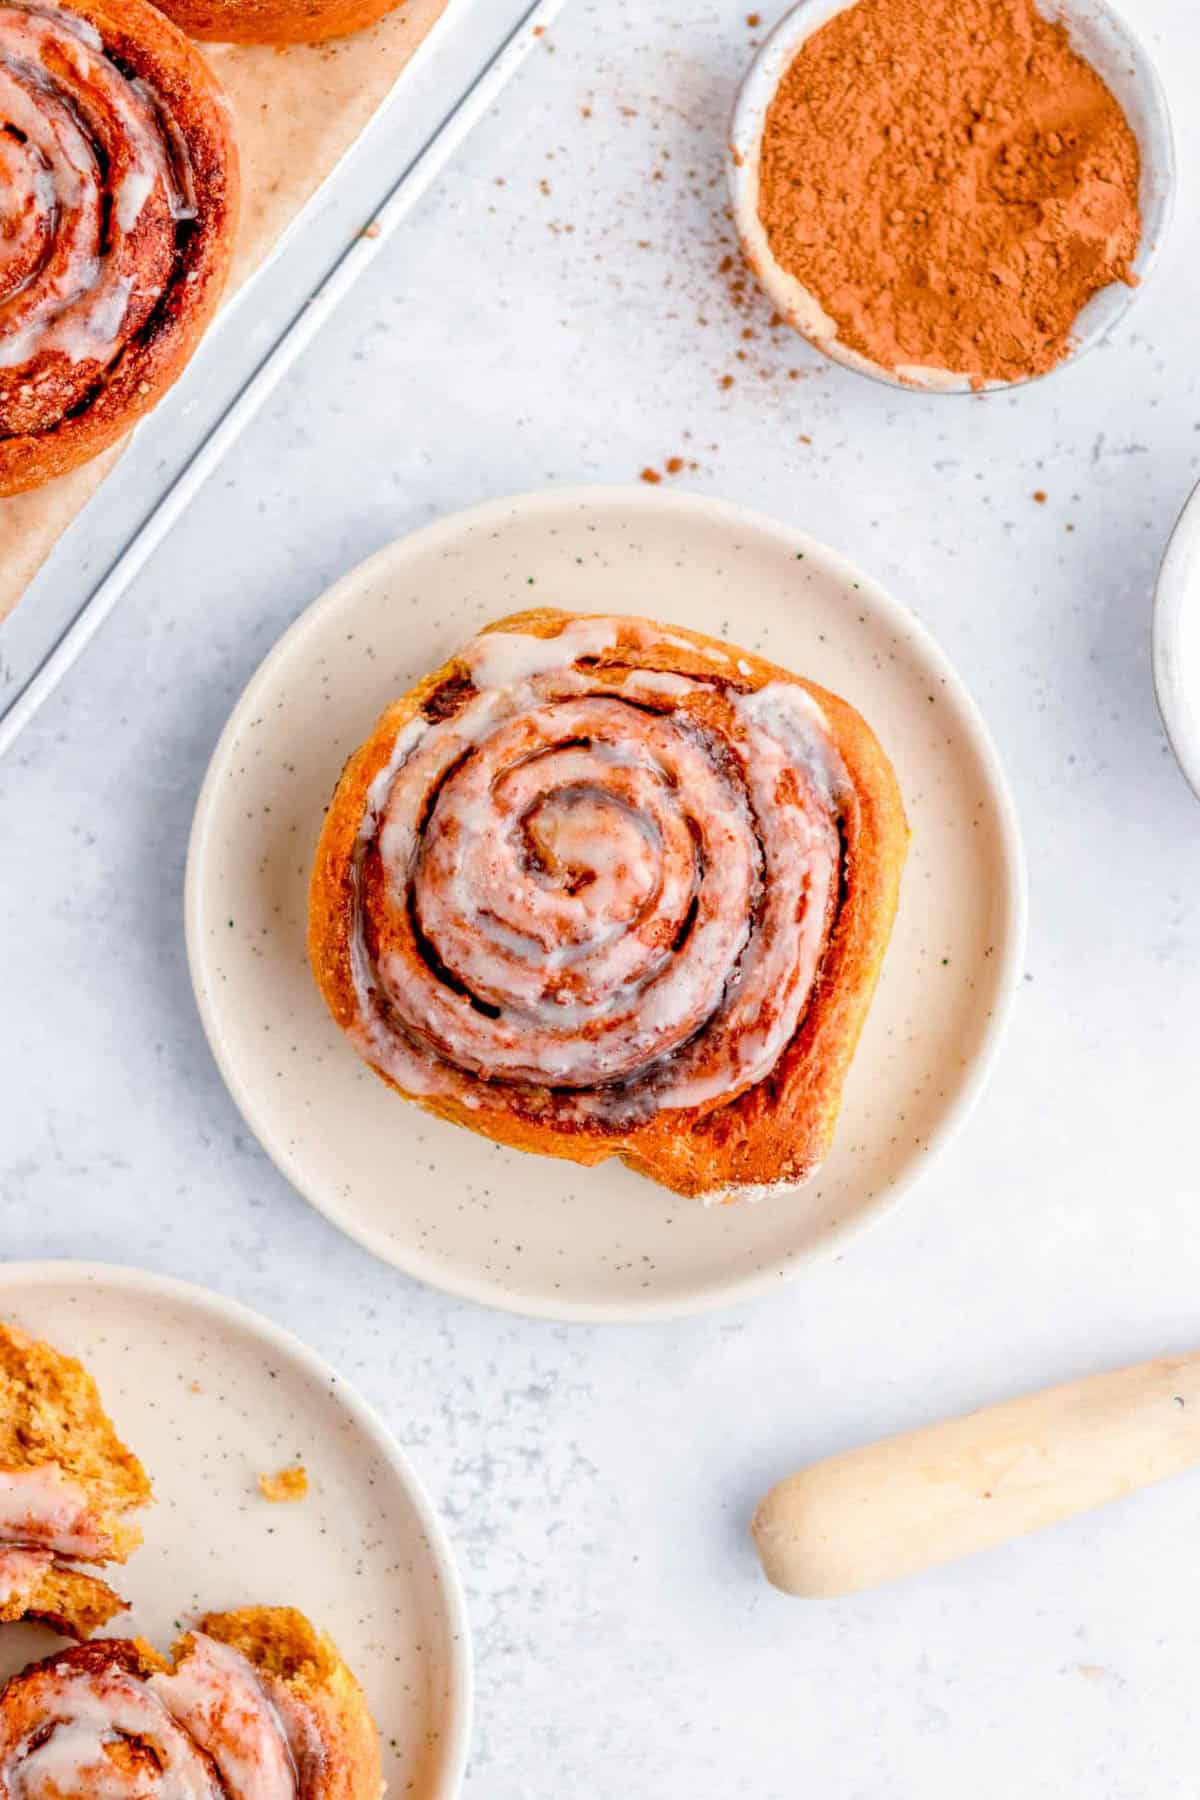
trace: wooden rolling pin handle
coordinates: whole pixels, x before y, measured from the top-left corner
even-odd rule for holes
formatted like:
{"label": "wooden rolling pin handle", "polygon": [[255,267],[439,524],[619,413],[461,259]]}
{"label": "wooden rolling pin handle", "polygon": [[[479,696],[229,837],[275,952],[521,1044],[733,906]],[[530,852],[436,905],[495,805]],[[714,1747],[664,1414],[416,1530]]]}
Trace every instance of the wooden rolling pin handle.
{"label": "wooden rolling pin handle", "polygon": [[773,1584],[789,1594],[815,1597],[855,1593],[1010,1540],[1181,1472],[1200,1461],[1200,1354],[1159,1360],[1078,1381],[876,1443],[811,1466],[777,1485],[757,1509],[752,1530],[765,1573]]}

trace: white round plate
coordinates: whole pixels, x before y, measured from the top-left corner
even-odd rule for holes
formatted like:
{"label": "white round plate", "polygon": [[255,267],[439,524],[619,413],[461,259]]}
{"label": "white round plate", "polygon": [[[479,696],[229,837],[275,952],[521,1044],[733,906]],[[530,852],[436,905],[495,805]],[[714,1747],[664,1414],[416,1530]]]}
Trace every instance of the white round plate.
{"label": "white round plate", "polygon": [[[433,525],[387,548],[343,579],[294,624],[251,680],[219,742],[196,810],[187,875],[187,935],[195,992],[216,1059],[248,1123],[294,1186],[363,1244],[418,1278],[483,1303],[546,1317],[603,1322],[688,1313],[761,1293],[886,1210],[966,1118],[998,1043],[1023,946],[1024,878],[1018,832],[1003,778],[976,710],[941,654],[912,616],[839,557],[797,531],[727,504],[642,487],[567,490],[498,501]],[[834,1152],[808,1187],[758,1204],[709,1208],[677,1198],[612,1162],[593,1170],[499,1148],[402,1100],[361,1063],[328,1016],[305,964],[306,895],[311,860],[326,805],[344,762],[387,705],[491,619],[532,604],[646,614],[727,638],[831,687],[863,710],[894,760],[915,834],[896,931],[850,1080]]]}
{"label": "white round plate", "polygon": [[1200,798],[1200,487],[1189,499],[1171,539],[1157,582],[1153,635],[1153,655],[1156,692],[1167,735],[1187,780]]}
{"label": "white round plate", "polygon": [[[738,96],[730,132],[729,176],[736,224],[751,265],[780,314],[831,359],[892,386],[941,393],[972,393],[971,381],[958,373],[922,366],[888,370],[840,341],[836,322],[825,312],[816,296],[776,261],[759,216],[759,158],[767,114],[781,79],[808,39],[855,0],[800,0],[775,26],[751,65]],[[1067,366],[1107,336],[1142,291],[1161,249],[1170,222],[1175,188],[1174,136],[1165,94],[1152,60],[1120,11],[1107,0],[1041,0],[1039,11],[1066,26],[1075,50],[1098,71],[1120,104],[1138,140],[1141,157],[1139,197],[1143,231],[1133,266],[1138,286],[1114,282],[1094,295],[1077,319],[1070,353],[1056,368]],[[988,390],[1029,384],[1025,382],[987,382]]]}
{"label": "white round plate", "polygon": [[[0,1317],[84,1360],[119,1433],[146,1465],[157,1500],[140,1518],[146,1541],[110,1579],[132,1608],[109,1627],[116,1635],[145,1635],[162,1651],[202,1612],[254,1603],[295,1605],[330,1633],[363,1684],[381,1732],[388,1793],[416,1800],[451,1800],[460,1792],[470,1730],[471,1670],[465,1610],[449,1546],[405,1456],[361,1399],[318,1357],[280,1327],[213,1292],[137,1270],[96,1264],[44,1262],[0,1265]],[[3,1632],[0,1677],[63,1644],[42,1628],[19,1626]],[[272,1505],[259,1494],[255,1477],[301,1460],[308,1470],[311,1490],[302,1502]]]}

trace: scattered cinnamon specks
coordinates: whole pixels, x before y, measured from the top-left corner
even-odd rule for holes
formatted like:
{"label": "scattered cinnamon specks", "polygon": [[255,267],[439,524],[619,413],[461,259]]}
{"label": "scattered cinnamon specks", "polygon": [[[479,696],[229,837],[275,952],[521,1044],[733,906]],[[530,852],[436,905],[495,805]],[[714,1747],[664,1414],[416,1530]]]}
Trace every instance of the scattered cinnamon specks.
{"label": "scattered cinnamon specks", "polygon": [[[686,468],[694,471],[699,468],[698,462],[679,455],[672,455],[664,461],[663,467],[667,475],[674,476],[681,474]],[[659,484],[663,478],[662,473],[652,466],[648,466],[641,471],[640,479],[650,484]]]}
{"label": "scattered cinnamon specks", "polygon": [[[707,338],[707,375],[733,405],[735,387],[748,407],[785,406],[789,383],[822,377],[824,364],[798,368],[794,326],[772,305],[745,256],[728,196],[726,146],[706,128],[693,130],[661,96],[640,94],[621,103],[608,87],[579,90],[570,109],[579,126],[581,149],[583,127],[602,118],[612,124],[643,122],[662,135],[640,166],[639,182],[654,184],[654,229],[642,207],[630,207],[620,229],[620,257],[599,241],[593,221],[580,219],[572,248],[621,272],[615,285],[644,284],[658,268],[645,269],[668,246],[663,232],[675,233],[680,217],[688,220],[687,232],[679,237],[680,260],[663,270],[664,320]],[[566,234],[572,227],[544,216],[541,222],[549,232]],[[757,11],[742,18],[760,25],[767,16]],[[654,469],[664,480],[670,473],[659,458]]]}
{"label": "scattered cinnamon specks", "polygon": [[1038,489],[1034,491],[1032,498],[1037,504],[1042,505],[1046,504],[1048,496],[1045,490]]}

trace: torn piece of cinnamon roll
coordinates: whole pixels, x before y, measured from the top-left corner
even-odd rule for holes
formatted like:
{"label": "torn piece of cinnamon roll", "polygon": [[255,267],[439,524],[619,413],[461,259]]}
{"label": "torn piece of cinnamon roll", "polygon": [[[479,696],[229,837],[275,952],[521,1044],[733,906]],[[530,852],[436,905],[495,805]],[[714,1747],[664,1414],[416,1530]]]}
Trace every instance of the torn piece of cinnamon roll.
{"label": "torn piece of cinnamon roll", "polygon": [[96,1384],[81,1363],[13,1326],[0,1324],[0,1622],[32,1617],[80,1639],[105,1626],[125,1604],[105,1582],[77,1565],[122,1562],[142,1538],[130,1515],[152,1499],[151,1485],[139,1461],[120,1439],[102,1406]]}
{"label": "torn piece of cinnamon roll", "polygon": [[379,1740],[361,1688],[332,1643],[294,1609],[256,1607],[206,1617],[200,1629],[181,1638],[169,1663],[142,1640],[101,1639],[60,1652],[13,1677],[0,1693],[0,1792],[40,1800],[96,1794],[107,1800],[379,1800],[382,1788]]}

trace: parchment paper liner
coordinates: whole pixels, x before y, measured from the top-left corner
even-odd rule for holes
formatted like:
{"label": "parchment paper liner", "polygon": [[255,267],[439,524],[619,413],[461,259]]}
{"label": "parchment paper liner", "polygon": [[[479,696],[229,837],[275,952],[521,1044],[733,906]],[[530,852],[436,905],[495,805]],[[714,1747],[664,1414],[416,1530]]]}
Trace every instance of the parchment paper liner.
{"label": "parchment paper liner", "polygon": [[[322,45],[289,47],[202,45],[231,101],[242,159],[243,207],[239,238],[227,298],[258,269],[290,223],[360,134],[444,9],[449,0],[410,0],[363,33]],[[101,484],[121,453],[120,445],[93,462],[38,490],[0,500],[0,620],[7,616],[64,531]]]}

